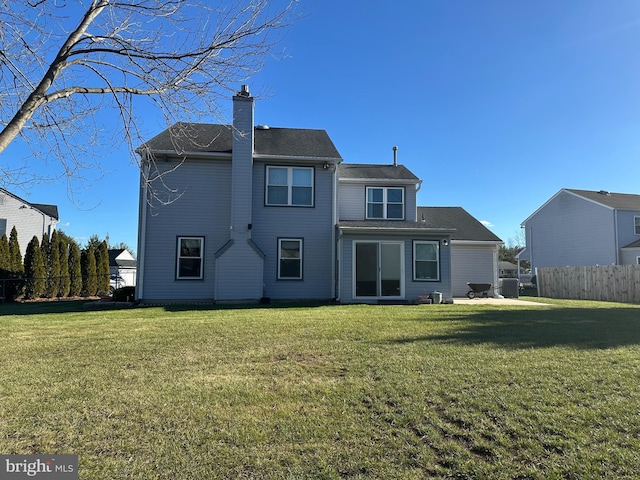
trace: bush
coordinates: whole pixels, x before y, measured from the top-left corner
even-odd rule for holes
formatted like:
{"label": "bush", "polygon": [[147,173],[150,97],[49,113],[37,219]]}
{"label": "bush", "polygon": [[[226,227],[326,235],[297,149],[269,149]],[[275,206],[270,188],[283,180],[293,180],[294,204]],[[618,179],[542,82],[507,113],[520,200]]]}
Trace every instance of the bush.
{"label": "bush", "polygon": [[113,301],[124,302],[133,302],[135,298],[135,286],[126,286],[115,290],[113,294]]}

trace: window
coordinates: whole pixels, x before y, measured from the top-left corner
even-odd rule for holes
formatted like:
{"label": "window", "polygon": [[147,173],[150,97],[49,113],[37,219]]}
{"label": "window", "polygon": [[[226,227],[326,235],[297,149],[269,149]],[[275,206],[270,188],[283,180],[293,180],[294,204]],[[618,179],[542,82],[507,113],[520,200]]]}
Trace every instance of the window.
{"label": "window", "polygon": [[283,167],[267,166],[266,177],[266,204],[276,206],[313,206],[313,176],[314,170],[310,167]]}
{"label": "window", "polygon": [[367,187],[367,206],[366,219],[393,219],[400,220],[404,219],[404,188],[378,187]]}
{"label": "window", "polygon": [[414,270],[413,279],[419,281],[439,281],[439,241],[414,241],[413,246]]}
{"label": "window", "polygon": [[6,233],[6,231],[7,219],[0,218],[0,236],[1,236]]}
{"label": "window", "polygon": [[634,219],[634,226],[635,224],[634,232],[636,235],[640,235],[640,216],[635,216]]}
{"label": "window", "polygon": [[278,274],[277,278],[283,280],[298,279],[296,280],[302,279],[302,251],[303,243],[302,239],[282,238],[284,239],[278,239]]}
{"label": "window", "polygon": [[203,279],[203,263],[204,237],[178,237],[177,266],[177,270],[176,275],[177,279]]}

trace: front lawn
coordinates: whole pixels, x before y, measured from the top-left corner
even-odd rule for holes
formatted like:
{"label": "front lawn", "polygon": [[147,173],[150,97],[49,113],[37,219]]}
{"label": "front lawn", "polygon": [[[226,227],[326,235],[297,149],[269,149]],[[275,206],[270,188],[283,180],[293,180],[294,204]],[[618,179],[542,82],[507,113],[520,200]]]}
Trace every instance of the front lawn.
{"label": "front lawn", "polygon": [[420,306],[270,306],[250,308],[166,307],[98,311],[64,307],[12,306],[0,305],[0,454],[78,453],[80,479],[353,478],[494,478],[498,479],[635,478],[640,468],[640,306],[593,302],[553,301],[553,306],[424,305]]}

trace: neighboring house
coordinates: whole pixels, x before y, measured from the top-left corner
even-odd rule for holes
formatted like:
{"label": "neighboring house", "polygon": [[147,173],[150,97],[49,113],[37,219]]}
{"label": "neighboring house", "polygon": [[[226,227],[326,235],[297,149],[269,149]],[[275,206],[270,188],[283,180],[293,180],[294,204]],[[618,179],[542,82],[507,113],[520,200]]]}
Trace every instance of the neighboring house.
{"label": "neighboring house", "polygon": [[0,236],[6,233],[8,239],[14,226],[18,234],[18,240],[23,258],[30,240],[35,236],[41,241],[45,233],[51,236],[59,219],[57,206],[44,204],[31,203],[5,190],[0,188]]}
{"label": "neighboring house", "polygon": [[[489,283],[497,286],[499,277],[498,268],[499,248],[503,243],[501,239],[461,207],[418,207],[418,220],[425,220],[435,225],[454,230],[451,236],[451,258],[452,296],[457,297],[465,296],[469,289],[467,283]],[[489,293],[493,295],[493,287]]]}
{"label": "neighboring house", "polygon": [[518,278],[518,265],[512,263],[507,261],[498,261],[499,276],[502,278]]}
{"label": "neighboring house", "polygon": [[253,126],[253,99],[245,86],[233,99],[233,126],[178,123],[147,142],[138,150],[142,158],[143,177],[160,178],[175,192],[176,200],[162,199],[155,208],[146,182],[141,192],[136,298],[146,302],[165,301],[230,301],[280,299],[333,299],[343,302],[411,301],[426,293],[441,292],[444,298],[452,296],[452,243],[457,227],[439,222],[431,216],[418,219],[416,196],[422,181],[402,165],[345,164],[326,131]]}
{"label": "neighboring house", "polygon": [[120,288],[126,286],[134,286],[136,283],[136,260],[128,250],[124,249],[108,249],[111,283],[114,288]]}
{"label": "neighboring house", "polygon": [[517,255],[518,260],[530,260],[533,273],[537,267],[561,266],[574,266],[640,264],[640,195],[570,189],[562,189],[540,207],[521,224],[525,230],[526,248]]}

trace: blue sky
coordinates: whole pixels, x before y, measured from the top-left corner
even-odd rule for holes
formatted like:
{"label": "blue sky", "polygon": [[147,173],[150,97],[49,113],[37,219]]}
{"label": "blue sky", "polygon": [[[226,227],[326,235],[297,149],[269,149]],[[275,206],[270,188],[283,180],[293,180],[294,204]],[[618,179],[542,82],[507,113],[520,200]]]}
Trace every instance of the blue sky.
{"label": "blue sky", "polygon": [[[598,0],[542,0],[531,2],[505,0],[423,0],[382,1],[302,0],[303,16],[291,27],[262,71],[247,82],[256,98],[255,122],[281,127],[326,129],[346,163],[392,163],[392,146],[398,145],[398,160],[423,180],[417,203],[427,206],[461,206],[484,223],[506,243],[518,237],[520,223],[562,187],[640,194],[640,3],[636,0],[605,2]],[[15,193],[32,202],[58,204],[60,215],[60,228],[83,244],[92,233],[137,247],[138,173],[125,146],[116,145],[100,154],[105,175],[83,189],[76,189],[75,203],[68,200],[66,184],[40,185]],[[3,152],[3,159],[23,156],[20,143]],[[230,114],[231,100],[223,107]],[[160,130],[149,130],[150,138]]]}

